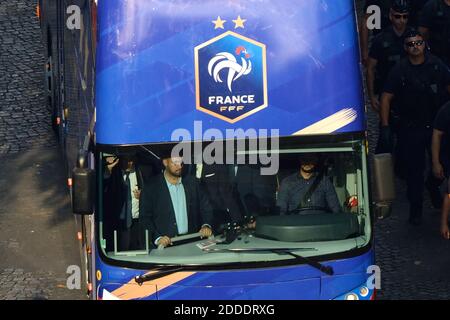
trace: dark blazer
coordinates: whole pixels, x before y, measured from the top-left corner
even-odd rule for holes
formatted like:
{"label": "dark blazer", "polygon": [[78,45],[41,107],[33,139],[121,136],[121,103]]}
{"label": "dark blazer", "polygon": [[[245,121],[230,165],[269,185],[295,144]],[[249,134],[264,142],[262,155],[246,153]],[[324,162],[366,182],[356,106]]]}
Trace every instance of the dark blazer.
{"label": "dark blazer", "polygon": [[236,177],[233,179],[237,186],[237,190],[241,199],[246,209],[246,214],[255,216],[262,215],[273,214],[272,210],[275,206],[275,198],[277,187],[277,175],[261,175],[261,165],[240,165],[238,169]]}
{"label": "dark blazer", "polygon": [[[114,247],[113,235],[115,230],[119,232],[124,232],[129,230],[126,226],[126,221],[120,218],[121,211],[126,199],[127,192],[123,178],[122,171],[118,163],[113,169],[110,176],[104,180],[103,218],[104,226],[104,237],[106,241],[108,251],[112,251]],[[136,175],[139,189],[142,189],[144,179],[140,168],[136,163],[135,167]],[[143,237],[143,233],[139,226],[137,226],[139,235]]]}
{"label": "dark blazer", "polygon": [[[123,205],[126,200],[127,190],[125,190],[125,183],[123,179],[123,173],[118,163],[112,170],[110,177],[104,180],[105,200],[104,198],[105,219],[111,222],[111,225],[117,228],[123,228],[124,221],[122,221],[119,219]],[[138,187],[141,190],[143,185],[144,179],[140,167],[136,164],[135,169]]]}
{"label": "dark blazer", "polygon": [[[166,236],[173,237],[178,235],[178,232],[174,210],[169,191],[164,175],[160,174],[144,185],[141,195],[140,202],[140,212],[142,219],[142,224],[143,228],[149,230],[153,244],[156,239],[161,236]],[[200,187],[198,181],[190,177],[183,177],[182,182],[185,191],[186,199],[188,222],[188,233],[194,233],[199,231],[202,225],[207,224],[212,225],[212,208],[204,192],[200,192]]]}
{"label": "dark blazer", "polygon": [[227,223],[240,223],[244,218],[245,214],[245,210],[236,188],[232,183],[228,165],[214,165],[203,165],[202,175],[200,180],[202,188],[204,189],[210,201],[214,211],[214,226],[217,228]]}

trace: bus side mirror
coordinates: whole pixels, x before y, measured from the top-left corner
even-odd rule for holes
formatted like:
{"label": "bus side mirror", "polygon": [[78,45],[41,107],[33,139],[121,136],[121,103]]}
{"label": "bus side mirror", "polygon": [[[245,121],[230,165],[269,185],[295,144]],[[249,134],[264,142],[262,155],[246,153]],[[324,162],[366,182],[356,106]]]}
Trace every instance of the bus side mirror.
{"label": "bus side mirror", "polygon": [[391,203],[395,200],[396,196],[395,189],[394,169],[392,155],[387,153],[374,155],[374,172],[375,192],[374,196],[375,202],[375,206],[374,208],[376,217],[379,219],[383,219],[388,217],[391,213]]}
{"label": "bus side mirror", "polygon": [[93,214],[94,202],[94,190],[95,186],[94,181],[94,170],[87,168],[78,166],[72,170],[72,205],[74,214],[83,215],[89,215]]}

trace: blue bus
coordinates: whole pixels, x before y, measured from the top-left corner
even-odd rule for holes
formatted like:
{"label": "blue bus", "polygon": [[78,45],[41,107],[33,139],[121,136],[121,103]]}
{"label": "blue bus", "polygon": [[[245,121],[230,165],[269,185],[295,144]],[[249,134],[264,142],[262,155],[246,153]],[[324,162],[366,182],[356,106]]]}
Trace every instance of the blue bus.
{"label": "blue bus", "polygon": [[[375,264],[373,225],[377,211],[383,217],[387,211],[383,204],[392,200],[392,168],[385,154],[374,160],[375,181],[370,183],[365,112],[355,5],[353,0],[198,0],[58,1],[40,0],[41,23],[47,46],[47,78],[49,102],[67,166],[73,208],[78,222],[88,293],[92,299],[258,299],[267,300],[316,299],[367,300],[375,298],[372,269]],[[122,247],[123,234],[117,222],[116,195],[111,194],[108,182],[111,167],[117,160],[131,155],[140,169],[144,183],[136,188],[140,191],[160,173],[163,153],[183,146],[184,177],[193,179],[208,196],[204,171],[211,166],[223,171],[232,168],[239,179],[233,192],[241,202],[242,221],[227,220],[213,227],[214,237],[201,240],[196,233],[180,235],[173,239],[174,246],[163,248],[155,246],[151,228],[143,225],[131,231],[141,240],[138,246]],[[279,197],[286,178],[299,172],[299,157],[313,153],[320,158],[320,174],[333,188],[339,203],[339,211],[332,213],[325,207],[298,207],[295,214],[280,214]],[[377,189],[377,207],[370,192],[372,183]],[[216,155],[212,164],[205,155]]]}

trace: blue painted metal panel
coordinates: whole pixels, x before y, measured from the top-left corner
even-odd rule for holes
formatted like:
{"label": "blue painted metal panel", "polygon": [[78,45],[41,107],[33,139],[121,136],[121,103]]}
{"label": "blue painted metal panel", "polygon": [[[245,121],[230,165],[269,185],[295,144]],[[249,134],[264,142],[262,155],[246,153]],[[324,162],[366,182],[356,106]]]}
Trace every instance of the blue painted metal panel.
{"label": "blue painted metal panel", "polygon": [[[192,299],[196,300],[217,299],[260,299],[264,300],[319,299],[333,299],[343,295],[366,283],[369,276],[366,269],[375,262],[373,250],[363,255],[341,260],[322,262],[326,265],[333,267],[335,275],[329,276],[308,265],[304,265],[259,269],[238,269],[227,271],[207,271],[196,272],[178,281],[172,283],[161,288],[161,282],[167,283],[166,279],[155,280],[150,283],[158,288],[158,292],[153,288],[149,288],[148,295],[142,294],[138,299]],[[115,267],[107,265],[97,256],[97,268],[101,271],[102,280],[98,282],[100,298],[103,296],[103,288],[115,295],[117,289],[122,292],[133,291],[133,286],[138,287],[133,281],[135,276],[145,274],[147,271],[142,271]],[[124,298],[137,296],[125,294]],[[128,283],[127,287],[122,287]]]}
{"label": "blue painted metal panel", "polygon": [[[104,144],[124,144],[172,141],[172,132],[179,128],[188,129],[194,139],[193,126],[195,121],[202,121],[203,129],[216,128],[225,133],[225,129],[280,129],[280,136],[289,136],[342,110],[350,110],[354,117],[340,116],[343,125],[335,127],[334,132],[352,132],[364,130],[364,109],[355,18],[352,0],[255,0],[237,1],[215,0],[182,0],[154,1],[124,0],[124,1],[99,1],[99,37],[97,55],[96,103],[97,111],[97,142]],[[214,96],[228,97],[254,95],[255,103],[242,102],[205,105]],[[219,81],[207,68],[213,57],[224,52],[230,54],[222,68],[217,68]],[[264,83],[264,76],[266,81],[267,107],[257,109],[264,99],[260,84]],[[222,43],[214,41],[230,31],[237,35]],[[220,110],[220,105],[228,108],[242,106],[243,110]],[[236,21],[239,17],[244,20],[240,28]],[[219,16],[224,21],[223,30],[218,22]],[[265,49],[257,50],[255,43],[263,45]],[[231,72],[235,72],[231,77],[231,87],[227,82]]]}

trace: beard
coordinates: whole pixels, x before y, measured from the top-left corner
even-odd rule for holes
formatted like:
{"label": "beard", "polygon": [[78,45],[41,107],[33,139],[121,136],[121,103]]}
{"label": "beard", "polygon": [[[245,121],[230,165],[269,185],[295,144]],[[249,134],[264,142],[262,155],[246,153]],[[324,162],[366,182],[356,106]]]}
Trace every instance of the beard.
{"label": "beard", "polygon": [[302,166],[301,170],[306,173],[309,174],[315,172],[316,168],[314,167],[310,167],[312,168],[307,169],[303,167]]}
{"label": "beard", "polygon": [[177,170],[175,171],[170,171],[170,174],[174,176],[175,177],[181,177],[181,176],[182,171],[181,170]]}

